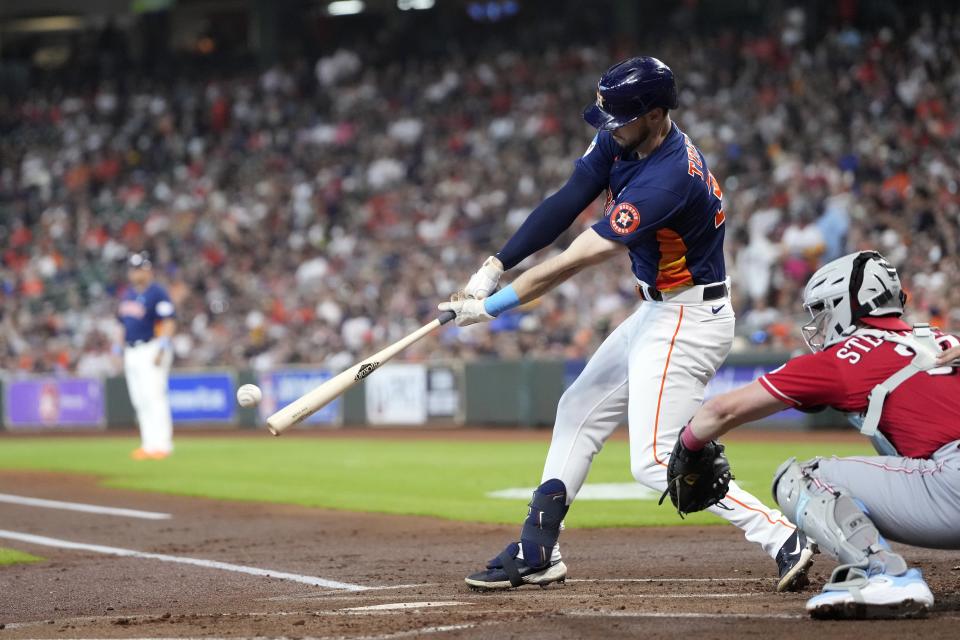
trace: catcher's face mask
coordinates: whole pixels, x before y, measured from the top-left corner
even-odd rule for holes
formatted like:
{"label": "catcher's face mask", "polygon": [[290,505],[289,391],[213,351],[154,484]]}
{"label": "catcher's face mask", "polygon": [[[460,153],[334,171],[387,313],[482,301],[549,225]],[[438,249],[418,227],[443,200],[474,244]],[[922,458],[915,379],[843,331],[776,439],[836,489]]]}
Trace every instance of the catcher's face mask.
{"label": "catcher's face mask", "polygon": [[823,350],[830,319],[832,314],[821,301],[806,307],[810,313],[812,318],[811,322],[803,326],[801,329],[803,337],[808,347],[813,352],[818,352]]}

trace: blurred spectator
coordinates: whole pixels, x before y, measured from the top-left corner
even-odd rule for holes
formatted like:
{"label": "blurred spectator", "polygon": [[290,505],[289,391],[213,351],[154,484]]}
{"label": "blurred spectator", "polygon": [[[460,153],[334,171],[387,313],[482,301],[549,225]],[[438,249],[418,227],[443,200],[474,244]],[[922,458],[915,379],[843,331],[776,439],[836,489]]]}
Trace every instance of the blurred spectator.
{"label": "blurred spectator", "polygon": [[[598,72],[635,49],[561,46],[520,54],[491,41],[483,55],[373,64],[358,51],[341,50],[316,62],[310,91],[291,65],[236,76],[208,70],[162,85],[137,76],[115,77],[87,91],[40,89],[6,108],[8,125],[0,139],[0,367],[11,372],[72,371],[93,375],[119,371],[104,349],[103,324],[113,316],[126,253],[148,248],[182,318],[174,344],[180,366],[226,365],[264,368],[287,362],[324,362],[338,368],[419,326],[518,226],[532,206],[562,183],[594,134],[576,115],[592,97]],[[743,348],[794,348],[802,311],[795,302],[806,277],[824,261],[853,250],[877,247],[900,269],[914,320],[934,318],[947,329],[960,330],[957,254],[960,245],[960,13],[927,16],[911,31],[846,27],[815,38],[803,9],[792,9],[780,19],[781,36],[695,29],[644,46],[673,66],[682,92],[675,119],[701,146],[724,189],[728,247]],[[405,357],[584,357],[636,304],[625,255],[570,282],[501,325],[449,332],[410,350]],[[602,213],[597,203],[575,225],[575,233]]]}

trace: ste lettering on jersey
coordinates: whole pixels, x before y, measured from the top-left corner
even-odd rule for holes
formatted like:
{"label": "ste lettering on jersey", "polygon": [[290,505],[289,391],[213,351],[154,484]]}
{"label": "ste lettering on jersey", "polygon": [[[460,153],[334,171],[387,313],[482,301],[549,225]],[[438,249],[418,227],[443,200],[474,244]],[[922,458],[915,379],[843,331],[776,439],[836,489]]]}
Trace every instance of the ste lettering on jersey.
{"label": "ste lettering on jersey", "polygon": [[[775,397],[803,411],[815,411],[830,407],[846,412],[864,412],[868,405],[868,397],[873,388],[907,365],[915,355],[907,347],[867,335],[855,335],[820,352],[794,358],[781,367],[759,379],[760,384]],[[960,375],[952,367],[940,367],[911,377],[893,391],[884,403],[878,430],[887,437],[901,455],[914,458],[927,458],[945,444],[960,439]],[[878,329],[906,334],[912,328],[898,318],[864,318],[865,322]],[[955,336],[936,331],[936,338],[942,349],[960,344]]]}
{"label": "ste lettering on jersey", "polygon": [[621,243],[628,248],[634,274],[638,280],[663,292],[690,286],[723,282],[726,276],[723,254],[725,216],[719,184],[707,167],[706,159],[675,123],[661,145],[646,157],[623,157],[622,150],[609,131],[601,131],[576,164],[609,185],[604,218],[592,227],[602,237]]}

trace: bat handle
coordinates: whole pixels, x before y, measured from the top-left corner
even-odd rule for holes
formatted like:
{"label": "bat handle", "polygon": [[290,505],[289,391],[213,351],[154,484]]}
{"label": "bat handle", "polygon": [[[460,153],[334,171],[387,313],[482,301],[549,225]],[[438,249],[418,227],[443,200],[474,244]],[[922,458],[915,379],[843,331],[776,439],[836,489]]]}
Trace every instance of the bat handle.
{"label": "bat handle", "polygon": [[451,310],[447,310],[440,313],[437,319],[441,325],[445,324],[450,321],[456,317],[456,313]]}

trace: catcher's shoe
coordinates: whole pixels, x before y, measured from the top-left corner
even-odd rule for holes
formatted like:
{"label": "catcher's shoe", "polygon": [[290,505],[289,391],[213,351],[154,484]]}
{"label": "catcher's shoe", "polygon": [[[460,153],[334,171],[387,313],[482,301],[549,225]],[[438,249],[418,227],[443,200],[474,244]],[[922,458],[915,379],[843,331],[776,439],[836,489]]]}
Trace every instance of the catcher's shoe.
{"label": "catcher's shoe", "polygon": [[863,569],[854,567],[838,567],[822,592],[806,602],[806,610],[815,619],[846,619],[909,618],[923,616],[933,607],[934,598],[919,569],[911,569],[902,575],[877,574],[869,577]]}
{"label": "catcher's shoe", "polygon": [[779,574],[776,592],[799,591],[809,585],[808,569],[813,565],[813,557],[817,550],[816,545],[807,539],[804,533],[798,529],[783,545],[776,556]]}
{"label": "catcher's shoe", "polygon": [[551,560],[545,566],[531,567],[522,558],[517,558],[520,546],[516,543],[511,543],[503,552],[487,564],[486,569],[472,574],[465,579],[466,584],[476,590],[503,590],[521,586],[525,584],[537,585],[544,587],[555,582],[561,583],[565,582],[567,571],[566,565],[560,560]]}

